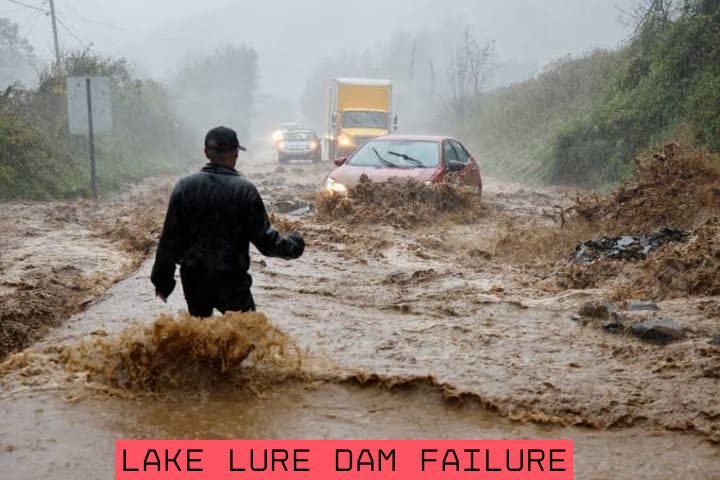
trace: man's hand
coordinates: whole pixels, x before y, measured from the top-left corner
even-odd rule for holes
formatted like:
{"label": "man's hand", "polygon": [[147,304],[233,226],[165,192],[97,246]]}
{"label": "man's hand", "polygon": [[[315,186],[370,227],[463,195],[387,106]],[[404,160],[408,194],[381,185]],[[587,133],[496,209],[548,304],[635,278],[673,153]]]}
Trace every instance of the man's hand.
{"label": "man's hand", "polygon": [[167,303],[167,296],[166,296],[162,294],[156,289],[156,295],[163,303]]}
{"label": "man's hand", "polygon": [[303,238],[302,235],[296,232],[294,232],[290,234],[289,233],[288,237],[296,246],[298,250],[298,257],[301,256],[304,251],[305,247],[305,243]]}

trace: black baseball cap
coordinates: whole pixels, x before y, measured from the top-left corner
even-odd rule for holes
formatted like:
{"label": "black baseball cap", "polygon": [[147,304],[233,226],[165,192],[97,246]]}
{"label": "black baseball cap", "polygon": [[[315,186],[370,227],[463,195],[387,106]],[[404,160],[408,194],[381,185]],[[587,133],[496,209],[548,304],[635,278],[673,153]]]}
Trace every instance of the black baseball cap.
{"label": "black baseball cap", "polygon": [[228,152],[238,149],[243,151],[247,151],[245,147],[239,144],[237,133],[232,129],[223,126],[214,128],[207,133],[205,140],[205,147],[209,150],[221,153]]}

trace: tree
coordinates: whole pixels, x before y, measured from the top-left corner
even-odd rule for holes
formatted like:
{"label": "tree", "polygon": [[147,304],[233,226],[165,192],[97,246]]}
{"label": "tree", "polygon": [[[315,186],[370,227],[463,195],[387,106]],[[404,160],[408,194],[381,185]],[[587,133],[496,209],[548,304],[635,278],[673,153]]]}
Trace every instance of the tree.
{"label": "tree", "polygon": [[495,46],[493,41],[481,45],[474,37],[467,27],[462,38],[458,45],[452,58],[449,69],[450,99],[450,108],[454,116],[458,133],[464,135],[466,121],[471,112],[479,105],[480,96],[488,81],[493,70],[493,62],[495,55]]}
{"label": "tree", "polygon": [[15,83],[29,80],[35,72],[35,58],[33,53],[33,49],[28,40],[20,36],[18,25],[12,21],[6,18],[0,18],[0,88]]}
{"label": "tree", "polygon": [[66,76],[105,76],[111,79],[113,126],[113,132],[95,137],[99,180],[104,189],[153,174],[184,171],[190,157],[188,153],[196,142],[178,123],[164,85],[151,80],[138,78],[124,59],[106,58],[93,53],[89,50],[64,52],[61,58],[60,67],[50,66],[39,75],[37,87],[12,86],[0,91],[0,200],[15,198],[53,198],[88,194],[87,137],[69,135],[67,117]]}
{"label": "tree", "polygon": [[[640,0],[639,4],[631,11],[623,11],[625,18],[624,23],[629,27],[633,29],[632,38],[636,44],[639,44],[647,51],[655,48],[662,35],[672,22],[674,17],[678,14],[681,9],[678,0]],[[692,0],[684,0],[683,8],[687,9],[691,3],[696,3]]]}
{"label": "tree", "polygon": [[229,45],[216,51],[211,54],[186,65],[172,83],[179,112],[190,122],[192,127],[199,131],[205,131],[215,126],[223,124],[237,129],[239,135],[246,137],[249,133],[258,82],[258,56],[254,49],[244,46],[238,47]]}

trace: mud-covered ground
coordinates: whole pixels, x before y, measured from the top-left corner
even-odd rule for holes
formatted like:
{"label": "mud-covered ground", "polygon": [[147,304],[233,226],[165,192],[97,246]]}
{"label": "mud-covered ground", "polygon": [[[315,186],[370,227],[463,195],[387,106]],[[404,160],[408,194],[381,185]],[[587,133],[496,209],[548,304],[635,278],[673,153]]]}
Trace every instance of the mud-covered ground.
{"label": "mud-covered ground", "polygon": [[[176,315],[184,306],[178,292],[167,306],[154,299],[148,277],[150,262],[106,292],[100,300],[0,366],[1,402],[9,413],[0,423],[0,458],[18,478],[37,478],[63,457],[70,465],[88,449],[111,449],[114,438],[567,438],[575,440],[578,478],[668,478],[681,474],[713,479],[720,470],[720,402],[720,347],[717,296],[717,176],[696,154],[671,146],[641,168],[635,181],[608,198],[595,198],[564,190],[536,190],[487,178],[483,200],[461,189],[427,191],[411,185],[363,186],[352,201],[316,195],[330,166],[302,164],[279,167],[264,161],[249,161],[240,167],[260,188],[279,228],[303,232],[309,245],[304,257],[294,263],[253,256],[254,291],[260,314],[219,316],[211,324]],[[46,255],[63,265],[75,265],[88,278],[102,270],[108,280],[77,288],[87,300],[135,266],[142,249],[120,247],[111,230],[80,226],[75,220],[50,224],[47,215],[26,213],[51,206],[11,206],[29,219],[26,226],[2,213],[16,231],[36,231],[40,247],[52,242],[54,250],[24,245],[25,257],[18,253],[3,262],[3,278],[26,265],[36,269]],[[605,235],[648,233],[665,225],[688,230],[688,242],[663,246],[643,261],[620,262],[608,260],[573,266],[567,261],[578,243]],[[635,325],[658,318],[673,319],[680,333],[677,340],[663,346],[641,340],[631,332]],[[23,477],[20,473],[34,451],[51,451],[61,444],[65,457],[52,454]],[[142,238],[156,238],[159,219],[145,223]],[[166,197],[147,198],[149,211],[164,211]],[[112,470],[102,461],[86,470],[91,478]],[[111,208],[130,208],[121,198]],[[415,198],[416,206],[397,202]]]}
{"label": "mud-covered ground", "polygon": [[170,181],[155,180],[133,187],[127,192],[102,201],[98,204],[91,202],[3,203],[0,209],[0,348],[0,358],[25,347],[42,336],[49,328],[58,326],[71,315],[88,306],[97,296],[123,276],[135,270],[153,247],[164,212],[164,203],[171,187]]}

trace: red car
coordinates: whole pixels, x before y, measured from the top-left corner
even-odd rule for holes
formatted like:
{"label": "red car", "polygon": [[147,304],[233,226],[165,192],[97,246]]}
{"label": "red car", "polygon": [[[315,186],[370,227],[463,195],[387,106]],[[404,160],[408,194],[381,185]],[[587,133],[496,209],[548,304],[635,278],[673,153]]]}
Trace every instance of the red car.
{"label": "red car", "polygon": [[334,161],[338,167],[326,178],[326,189],[333,192],[344,194],[349,187],[356,185],[362,175],[366,175],[374,182],[381,182],[393,177],[409,177],[428,184],[441,182],[450,173],[456,173],[463,183],[477,188],[479,195],[482,191],[482,180],[477,163],[465,147],[456,138],[441,136],[411,135],[388,135],[375,139],[361,147],[348,157],[339,157]]}

